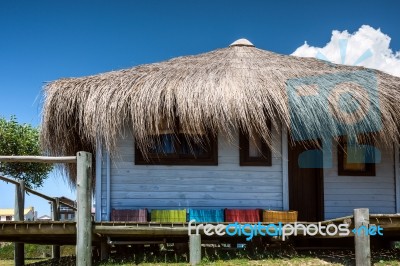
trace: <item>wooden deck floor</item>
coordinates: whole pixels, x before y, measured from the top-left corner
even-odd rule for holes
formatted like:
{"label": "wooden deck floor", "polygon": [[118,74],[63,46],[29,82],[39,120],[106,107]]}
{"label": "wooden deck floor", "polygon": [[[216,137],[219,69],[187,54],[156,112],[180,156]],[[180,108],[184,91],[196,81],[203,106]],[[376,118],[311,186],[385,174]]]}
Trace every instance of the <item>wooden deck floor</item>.
{"label": "wooden deck floor", "polygon": [[[48,221],[20,222],[8,221],[0,222],[0,242],[17,242],[47,244],[74,245],[76,242],[76,222]],[[172,238],[184,238],[188,236],[188,223],[163,223],[149,222],[145,223],[127,222],[93,222],[93,241],[95,245],[103,239],[108,237],[113,238],[128,238],[133,240],[137,239],[144,240],[142,239]],[[384,230],[384,236],[393,237],[400,239],[400,214],[371,214],[369,224],[380,225]],[[349,224],[352,229],[353,220],[353,216],[349,216],[320,222],[323,224],[336,223],[345,223]],[[316,237],[324,237],[317,234]]]}

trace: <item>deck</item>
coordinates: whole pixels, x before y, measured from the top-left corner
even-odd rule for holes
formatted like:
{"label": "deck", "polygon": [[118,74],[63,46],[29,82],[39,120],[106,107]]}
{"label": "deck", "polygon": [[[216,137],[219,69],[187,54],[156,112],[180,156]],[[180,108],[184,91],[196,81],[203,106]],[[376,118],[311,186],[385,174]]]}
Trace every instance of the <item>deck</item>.
{"label": "deck", "polygon": [[[5,221],[0,223],[0,242],[18,242],[44,244],[67,245],[76,245],[76,222],[50,221],[31,221],[27,222],[15,221]],[[130,222],[93,222],[93,244],[98,244],[103,239],[125,239],[146,241],[169,238],[168,239],[180,238],[187,239],[188,235],[188,223],[166,223],[148,222],[144,223]],[[380,225],[383,229],[384,237],[400,240],[400,214],[371,214],[369,222],[372,225]],[[333,223],[337,224],[344,223],[349,224],[351,229],[354,223],[352,215],[331,220],[322,221],[321,224],[325,225]],[[318,233],[313,237],[326,238],[336,238],[341,236],[323,236]],[[203,237],[207,238],[202,231],[201,231]],[[191,233],[196,234],[193,228]],[[352,232],[348,237],[354,236]],[[227,225],[230,223],[223,223]]]}

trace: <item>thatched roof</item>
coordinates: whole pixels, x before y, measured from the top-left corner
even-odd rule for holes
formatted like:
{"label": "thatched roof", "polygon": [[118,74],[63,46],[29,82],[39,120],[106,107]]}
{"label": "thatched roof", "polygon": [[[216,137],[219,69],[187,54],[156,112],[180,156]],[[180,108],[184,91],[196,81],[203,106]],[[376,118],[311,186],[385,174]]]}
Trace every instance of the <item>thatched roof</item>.
{"label": "thatched roof", "polygon": [[[112,151],[124,125],[130,125],[132,131],[141,148],[145,150],[149,140],[149,132],[157,131],[157,125],[162,118],[171,123],[177,116],[182,126],[193,131],[200,131],[208,128],[214,132],[219,132],[230,135],[232,128],[239,127],[250,132],[255,131],[265,136],[269,134],[265,121],[270,119],[273,125],[281,124],[289,128],[293,134],[301,136],[309,134],[322,135],[328,133],[334,135],[357,132],[354,125],[347,125],[359,120],[358,127],[367,131],[375,131],[381,124],[384,129],[373,137],[379,136],[387,143],[392,143],[399,135],[397,121],[400,117],[400,78],[392,76],[376,70],[368,70],[364,68],[332,64],[316,59],[282,55],[256,48],[248,41],[242,39],[225,48],[193,56],[184,56],[158,63],[142,65],[131,68],[84,77],[59,79],[46,85],[44,89],[45,97],[42,126],[42,143],[45,151],[52,155],[71,155],[80,150],[93,151],[96,141],[101,141],[108,150]],[[358,112],[339,112],[337,107],[353,110],[355,105],[339,99],[337,95],[349,89],[358,102]],[[303,95],[323,95],[313,100],[313,97],[288,98],[288,92],[293,84],[298,87]],[[360,119],[367,114],[370,110],[375,110],[369,120]],[[303,84],[311,81],[318,83],[319,88]],[[327,110],[336,115],[335,121],[328,117]],[[336,85],[337,93],[332,93],[332,84]],[[301,122],[296,124],[290,124],[293,119]]]}

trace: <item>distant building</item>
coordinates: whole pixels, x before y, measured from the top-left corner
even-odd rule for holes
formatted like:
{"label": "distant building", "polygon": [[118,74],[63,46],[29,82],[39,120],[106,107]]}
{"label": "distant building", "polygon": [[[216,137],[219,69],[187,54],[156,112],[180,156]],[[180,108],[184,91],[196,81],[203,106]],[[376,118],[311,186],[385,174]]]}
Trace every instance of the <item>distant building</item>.
{"label": "distant building", "polygon": [[[59,209],[60,215],[60,221],[74,221],[75,219],[75,210],[69,207],[62,204],[60,204],[60,211]],[[76,208],[77,206],[77,205],[76,201],[74,201],[66,197],[63,196],[59,198],[60,201],[68,204]]]}
{"label": "distant building", "polygon": [[[10,208],[11,209],[0,209],[0,221],[14,221],[14,209]],[[36,220],[36,213],[34,210],[34,206],[33,208],[32,206],[25,209],[24,210],[24,220],[27,221],[32,221]]]}
{"label": "distant building", "polygon": [[36,219],[39,221],[50,221],[53,219],[51,217],[47,215],[44,215],[39,217]]}

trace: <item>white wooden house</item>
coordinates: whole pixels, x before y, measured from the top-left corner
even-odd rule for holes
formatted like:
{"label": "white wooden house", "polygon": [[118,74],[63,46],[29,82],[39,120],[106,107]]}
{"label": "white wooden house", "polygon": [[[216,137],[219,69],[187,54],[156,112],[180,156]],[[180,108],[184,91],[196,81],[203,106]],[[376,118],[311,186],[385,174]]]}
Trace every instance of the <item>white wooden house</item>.
{"label": "white wooden house", "polygon": [[[339,175],[337,151],[333,153],[333,167],[329,169],[317,169],[318,174],[306,177],[306,184],[310,189],[291,182],[295,182],[296,175],[310,172],[310,169],[295,168],[289,161],[291,150],[287,140],[287,132],[283,130],[273,130],[273,146],[271,166],[240,166],[239,137],[229,142],[221,133],[218,137],[218,165],[135,165],[135,145],[132,136],[119,140],[117,146],[119,154],[113,158],[109,153],[98,150],[96,158],[96,202],[101,208],[96,208],[96,220],[109,220],[110,210],[114,208],[118,209],[131,208],[166,209],[193,208],[240,208],[247,209],[258,208],[276,210],[297,209],[300,215],[313,209],[307,219],[314,220],[331,219],[351,215],[355,208],[369,207],[371,213],[400,213],[399,189],[400,183],[398,156],[394,154],[394,148],[381,148],[382,162],[375,165],[375,174],[369,176]],[[290,185],[295,186],[297,196],[291,204],[301,204],[300,201],[304,201],[302,206],[292,207],[290,203]],[[289,172],[289,164],[294,168]]]}
{"label": "white wooden house", "polygon": [[[293,209],[299,211],[299,220],[315,221],[351,215],[354,208],[368,207],[371,213],[400,213],[400,189],[398,129],[400,91],[400,79],[381,72],[362,68],[330,64],[315,59],[281,55],[255,48],[248,40],[239,40],[226,48],[199,55],[182,57],[158,63],[86,77],[56,80],[46,86],[42,136],[43,145],[49,153],[55,155],[73,154],[80,150],[89,150],[95,154],[96,169],[94,175],[95,184],[96,220],[108,221],[112,209],[143,208],[151,209],[222,208],[288,210]],[[347,162],[346,135],[366,134],[364,141],[380,150],[381,159],[375,163],[362,162],[352,163]],[[323,78],[315,92],[312,86],[299,85],[299,89],[308,96],[323,95],[309,105],[301,101],[291,105],[288,81],[306,77]],[[330,159],[332,166],[325,168],[320,167],[304,168],[299,163],[299,155],[306,150],[323,148],[331,145]],[[350,114],[335,113],[337,121],[332,122],[325,109],[337,106],[341,93],[354,93],[359,110]],[[358,120],[368,115],[370,107],[375,109],[376,117],[360,122],[357,132],[348,119]],[[292,137],[304,128],[316,136],[313,140],[301,141]],[[342,81],[346,77],[345,88],[329,96],[330,90]],[[326,134],[332,137],[321,144],[317,137]],[[292,121],[292,111],[302,123],[298,126]],[[371,92],[377,92],[377,101],[371,101]],[[70,180],[74,182],[72,167]],[[351,84],[353,77],[357,86]],[[350,107],[352,103],[344,102]]]}

